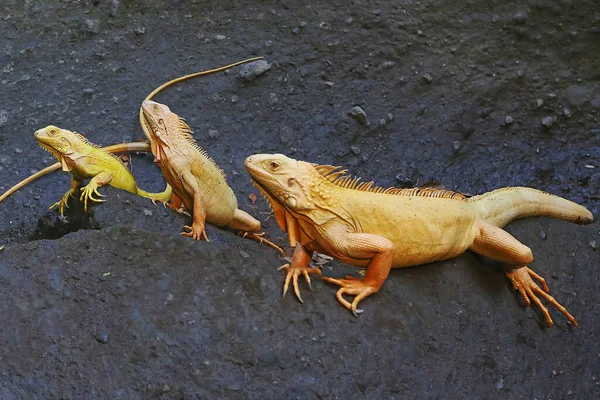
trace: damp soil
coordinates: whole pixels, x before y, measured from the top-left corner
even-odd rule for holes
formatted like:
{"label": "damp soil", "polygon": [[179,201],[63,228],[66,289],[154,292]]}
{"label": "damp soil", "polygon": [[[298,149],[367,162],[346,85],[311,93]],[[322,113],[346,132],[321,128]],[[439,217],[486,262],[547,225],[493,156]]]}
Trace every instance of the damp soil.
{"label": "damp soil", "polygon": [[[91,142],[106,145],[144,138],[137,119],[141,100],[153,89],[170,78],[262,55],[272,68],[260,76],[240,80],[238,68],[178,84],[155,97],[188,121],[197,140],[226,173],[241,208],[260,219],[270,239],[286,247],[286,237],[269,214],[269,208],[251,184],[242,162],[253,153],[279,153],[315,163],[340,165],[383,186],[439,185],[473,195],[504,186],[532,186],[583,204],[597,216],[600,211],[600,72],[600,14],[594,1],[402,1],[256,2],[144,1],[7,1],[0,6],[0,191],[55,161],[35,143],[32,132],[50,124],[83,133]],[[599,293],[600,230],[597,223],[581,226],[544,218],[515,221],[506,228],[534,251],[532,268],[547,279],[552,293],[581,323],[575,329],[553,308],[554,328],[547,329],[540,311],[524,306],[497,265],[468,252],[449,261],[392,271],[381,291],[360,303],[365,311],[357,319],[335,301],[335,287],[313,278],[313,292],[302,282],[303,305],[290,295],[281,300],[282,275],[276,268],[285,262],[271,249],[209,225],[210,244],[179,236],[188,220],[145,199],[108,187],[100,189],[108,200],[85,214],[74,201],[63,219],[47,209],[69,189],[69,176],[57,171],[28,185],[0,205],[0,308],[0,398],[210,399],[215,398],[539,398],[596,398],[600,395]],[[150,155],[131,155],[131,168],[140,188],[160,192],[166,184]],[[358,270],[334,261],[324,266],[325,275],[340,276]]]}

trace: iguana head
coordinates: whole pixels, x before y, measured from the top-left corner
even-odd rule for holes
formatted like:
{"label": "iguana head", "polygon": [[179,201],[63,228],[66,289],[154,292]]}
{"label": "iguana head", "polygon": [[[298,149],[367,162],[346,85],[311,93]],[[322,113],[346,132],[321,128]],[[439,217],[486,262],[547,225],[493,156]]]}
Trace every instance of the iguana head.
{"label": "iguana head", "polygon": [[35,140],[37,140],[41,147],[50,152],[59,160],[63,157],[75,158],[80,155],[89,153],[92,146],[86,139],[79,134],[68,130],[59,128],[52,125],[50,125],[42,129],[38,130],[34,133]]}
{"label": "iguana head", "polygon": [[178,115],[172,112],[166,105],[149,100],[145,100],[142,104],[142,109],[146,125],[152,138],[151,145],[151,150],[155,157],[155,162],[160,164],[164,158],[166,158],[168,149],[173,149],[176,144],[182,137],[187,135],[191,132],[189,128]]}
{"label": "iguana head", "polygon": [[289,210],[299,212],[313,209],[316,205],[320,205],[322,198],[314,196],[314,174],[311,170],[311,164],[289,158],[281,154],[256,154],[245,159],[245,166],[255,184],[271,202],[275,201]]}

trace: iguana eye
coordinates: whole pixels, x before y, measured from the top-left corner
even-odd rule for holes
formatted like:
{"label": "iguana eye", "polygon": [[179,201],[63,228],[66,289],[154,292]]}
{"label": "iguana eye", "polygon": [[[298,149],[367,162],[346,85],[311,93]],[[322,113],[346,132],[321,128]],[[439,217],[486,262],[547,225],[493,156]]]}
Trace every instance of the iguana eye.
{"label": "iguana eye", "polygon": [[52,135],[56,134],[56,130],[55,129],[51,129],[49,133]]}
{"label": "iguana eye", "polygon": [[153,107],[153,111],[157,112],[159,111],[159,107],[158,105],[154,105]]}
{"label": "iguana eye", "polygon": [[278,169],[280,165],[277,161],[271,161],[269,165],[270,165],[271,169],[274,170]]}

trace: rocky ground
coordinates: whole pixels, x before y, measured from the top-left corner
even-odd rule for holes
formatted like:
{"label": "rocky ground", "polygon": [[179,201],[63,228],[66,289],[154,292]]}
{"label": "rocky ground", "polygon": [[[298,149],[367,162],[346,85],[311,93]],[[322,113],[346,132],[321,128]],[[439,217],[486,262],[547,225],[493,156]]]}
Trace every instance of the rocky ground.
{"label": "rocky ground", "polygon": [[[396,1],[311,2],[311,6],[285,1],[241,5],[227,0],[212,4],[195,1],[49,1],[41,2],[8,0],[0,3],[0,192],[54,160],[33,139],[33,131],[50,124],[78,131],[103,146],[143,137],[137,117],[141,100],[155,87],[174,77],[262,54],[272,69],[251,80],[239,78],[240,68],[182,83],[155,97],[187,120],[197,140],[225,171],[242,208],[261,220],[270,238],[283,246],[286,242],[261,197],[253,205],[249,195],[256,193],[242,164],[253,153],[278,152],[303,160],[343,166],[386,187],[433,183],[472,194],[510,185],[533,186],[581,203],[598,216],[600,185],[600,132],[597,117],[600,106],[600,14],[594,1]],[[65,223],[46,210],[69,188],[69,176],[59,172],[28,185],[0,205],[0,295],[4,319],[0,327],[0,398],[378,398],[597,398],[600,392],[599,293],[599,224],[579,226],[545,218],[517,221],[507,229],[534,250],[533,268],[548,279],[551,293],[575,315],[581,326],[573,329],[556,310],[551,310],[556,326],[546,330],[540,312],[522,305],[498,266],[469,253],[449,261],[392,272],[381,291],[362,302],[365,312],[357,319],[335,301],[335,287],[316,281],[313,293],[303,286],[304,305],[289,296],[280,301],[283,276],[275,268],[284,262],[271,249],[209,226],[210,244],[178,236],[187,219],[132,195],[109,187],[101,189],[109,200],[84,217],[74,204]],[[150,156],[132,156],[132,168],[140,188],[161,191],[165,183]],[[324,268],[325,275],[342,275],[348,269],[335,261]]]}

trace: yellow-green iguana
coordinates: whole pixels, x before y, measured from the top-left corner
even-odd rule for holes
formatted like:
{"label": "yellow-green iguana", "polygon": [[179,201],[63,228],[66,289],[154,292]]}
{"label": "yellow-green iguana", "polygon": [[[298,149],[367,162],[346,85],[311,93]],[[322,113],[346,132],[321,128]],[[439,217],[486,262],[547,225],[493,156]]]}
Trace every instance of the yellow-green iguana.
{"label": "yellow-green iguana", "polygon": [[262,238],[262,234],[255,233],[261,230],[260,222],[247,213],[239,209],[236,197],[226,180],[225,174],[218,166],[196,142],[191,134],[191,130],[184,120],[170,110],[168,106],[147,99],[142,105],[144,120],[147,130],[151,135],[152,151],[165,179],[173,189],[170,207],[178,211],[184,207],[192,213],[193,221],[191,226],[185,226],[182,235],[191,237],[196,240],[203,238],[208,241],[205,230],[205,223],[208,222],[219,227],[226,227],[244,232],[244,237],[264,242],[281,252],[281,248]]}
{"label": "yellow-green iguana", "polygon": [[[460,193],[437,189],[384,189],[345,175],[345,171],[329,165],[320,165],[294,160],[280,154],[256,154],[245,159],[245,166],[255,184],[271,204],[279,226],[289,234],[289,243],[294,249],[292,263],[281,267],[287,269],[284,296],[292,277],[296,294],[299,298],[298,276],[304,275],[310,284],[309,273],[321,273],[317,268],[309,268],[310,254],[315,251],[329,255],[349,264],[368,267],[364,279],[349,277],[345,279],[322,278],[328,282],[341,286],[336,295],[338,301],[356,315],[359,302],[380,289],[392,267],[407,267],[455,257],[469,250],[508,264],[504,272],[529,306],[532,300],[542,311],[549,326],[553,325],[549,312],[536,295],[541,296],[560,310],[576,326],[576,319],[550,295],[545,280],[527,266],[533,261],[532,251],[500,227],[515,219],[534,216],[548,216],[580,224],[592,223],[594,217],[586,208],[567,200],[532,188],[518,187],[503,188],[468,198]],[[352,303],[343,298],[344,294],[356,296]],[[541,283],[543,290],[534,282],[533,277]]]}
{"label": "yellow-green iguana", "polygon": [[[11,188],[0,197],[0,202],[25,185],[51,172],[61,168],[72,173],[73,177],[71,189],[60,201],[49,208],[58,207],[62,216],[65,207],[69,208],[67,204],[68,197],[74,194],[79,185],[75,186],[75,182],[80,182],[76,176],[89,176],[90,174],[102,176],[108,175],[100,175],[102,166],[106,166],[111,169],[104,171],[108,174],[116,174],[123,177],[130,173],[123,172],[108,153],[139,151],[150,152],[150,144],[141,142],[114,145],[101,148],[90,143],[82,135],[76,134],[74,135],[95,149],[91,151],[94,156],[82,159],[77,163],[65,163],[66,157],[59,157],[56,151],[52,153],[58,158],[59,162],[47,167],[28,177]],[[178,82],[192,78],[222,71],[242,64],[261,59],[264,57],[255,57],[217,68],[194,73],[168,81],[152,91],[146,98],[147,101],[164,89]],[[144,197],[150,195],[153,202],[160,201],[165,205],[170,198],[171,188],[168,184],[165,191],[158,194],[149,194],[138,189],[132,193],[137,193]],[[126,177],[127,182],[120,180],[116,184],[119,189],[127,187],[133,190],[135,182]],[[141,126],[148,140],[152,143],[152,138],[145,125],[141,108],[139,114]],[[87,211],[87,200],[99,201],[89,194],[81,195],[86,201],[84,207]],[[184,210],[171,207],[180,214],[187,214]],[[62,129],[55,128],[59,131],[70,132]],[[108,160],[101,162],[93,160]],[[99,182],[103,182],[99,177]],[[48,127],[41,131],[47,130]],[[105,154],[101,154],[103,150]]]}
{"label": "yellow-green iguana", "polygon": [[[155,201],[167,202],[171,197],[172,189],[168,186],[162,193],[149,193],[137,187],[134,177],[122,161],[112,154],[91,143],[82,135],[50,125],[35,132],[34,136],[42,148],[50,152],[58,159],[63,171],[70,172],[72,176],[71,187],[59,201],[52,205],[50,209],[57,208],[62,215],[70,197],[74,196],[84,179],[90,179],[89,183],[81,189],[80,201],[84,203],[84,211],[87,211],[88,200],[99,202],[105,201],[93,196],[105,197],[97,191],[102,186],[108,184],[116,188],[130,192]],[[129,143],[112,146],[112,150],[121,151],[148,151],[150,146],[146,143]]]}

